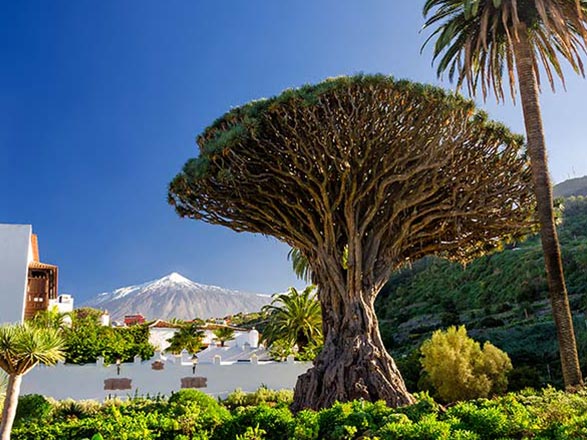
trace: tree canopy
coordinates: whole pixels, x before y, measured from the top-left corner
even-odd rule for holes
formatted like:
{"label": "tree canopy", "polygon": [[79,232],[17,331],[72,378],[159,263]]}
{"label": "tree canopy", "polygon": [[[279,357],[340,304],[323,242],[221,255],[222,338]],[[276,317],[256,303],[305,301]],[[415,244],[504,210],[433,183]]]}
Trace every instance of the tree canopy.
{"label": "tree canopy", "polygon": [[327,406],[336,400],[383,399],[395,406],[412,401],[392,360],[387,356],[380,337],[373,309],[374,298],[396,267],[431,253],[462,262],[501,246],[502,241],[518,237],[527,232],[534,202],[522,137],[512,134],[505,126],[488,120],[486,114],[475,109],[474,102],[437,88],[383,76],[360,75],[327,80],[317,85],[288,90],[273,98],[253,102],[232,110],[208,127],[197,140],[201,155],[188,161],[169,186],[169,200],[181,216],[223,225],[236,230],[272,235],[300,251],[307,259],[322,307],[325,346],[312,369],[297,382],[295,408]]}
{"label": "tree canopy", "polygon": [[149,359],[153,356],[154,348],[149,341],[149,327],[145,324],[135,325],[128,327],[121,327],[101,326],[99,319],[102,313],[98,310],[89,308],[75,309],[72,315],[72,326],[63,328],[62,335],[65,341],[65,352],[66,362],[74,364],[95,363],[98,357],[104,357],[105,363],[110,364],[120,360],[124,362],[132,361],[137,355],[144,359]]}
{"label": "tree canopy", "polygon": [[362,223],[353,227],[363,236],[369,230],[378,231],[368,241],[381,241],[381,252],[392,265],[432,253],[442,253],[451,258],[466,260],[499,245],[499,239],[519,232],[528,215],[532,197],[528,190],[529,175],[521,137],[513,134],[503,125],[489,121],[486,114],[475,109],[473,102],[438,88],[382,76],[357,76],[331,79],[317,85],[286,91],[277,97],[252,102],[232,110],[216,121],[198,137],[199,157],[189,160],[170,185],[169,200],[180,215],[230,227],[235,230],[261,233],[276,236],[306,254],[332,244],[340,263],[350,235],[348,209],[358,213]]}

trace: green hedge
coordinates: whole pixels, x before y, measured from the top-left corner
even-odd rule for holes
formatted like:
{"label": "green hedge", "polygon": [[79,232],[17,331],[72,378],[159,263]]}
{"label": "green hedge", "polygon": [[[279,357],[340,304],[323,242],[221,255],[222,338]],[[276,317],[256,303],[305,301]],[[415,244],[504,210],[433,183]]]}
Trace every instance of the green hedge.
{"label": "green hedge", "polygon": [[[243,393],[239,392],[225,400],[228,406],[195,390],[184,390],[167,398],[135,398],[123,401],[111,400],[101,404],[95,402],[51,401],[38,396],[21,398],[23,404],[12,436],[13,440],[80,440],[84,439],[125,440],[191,440],[353,440],[439,439],[454,440],[530,439],[538,440],[555,439],[561,440],[587,438],[587,390],[572,395],[548,388],[539,392],[525,391],[490,400],[484,399],[459,403],[447,409],[438,405],[426,394],[419,395],[417,404],[397,409],[388,408],[383,402],[372,403],[360,401],[335,404],[330,408],[317,412],[306,410],[294,415],[289,411],[285,397],[289,394],[262,390],[243,399]],[[44,409],[39,411],[31,407],[32,403]]]}

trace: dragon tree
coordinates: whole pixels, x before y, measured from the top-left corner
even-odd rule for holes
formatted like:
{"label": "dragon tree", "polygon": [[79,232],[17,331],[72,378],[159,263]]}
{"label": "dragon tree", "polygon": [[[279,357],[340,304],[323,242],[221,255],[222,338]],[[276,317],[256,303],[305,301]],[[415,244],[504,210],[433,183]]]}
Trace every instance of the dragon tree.
{"label": "dragon tree", "polygon": [[382,400],[395,407],[413,402],[395,364],[382,345],[373,302],[394,269],[430,254],[463,262],[499,247],[503,242],[523,235],[530,224],[534,204],[530,173],[522,139],[477,110],[472,101],[434,87],[379,76],[358,76],[330,79],[319,84],[286,91],[277,97],[256,101],[231,110],[208,127],[198,138],[199,156],[188,161],[169,186],[169,201],[180,216],[226,226],[236,231],[268,234],[299,250],[307,259],[322,307],[324,347],[311,369],[297,380],[292,409],[320,408],[351,399]]}

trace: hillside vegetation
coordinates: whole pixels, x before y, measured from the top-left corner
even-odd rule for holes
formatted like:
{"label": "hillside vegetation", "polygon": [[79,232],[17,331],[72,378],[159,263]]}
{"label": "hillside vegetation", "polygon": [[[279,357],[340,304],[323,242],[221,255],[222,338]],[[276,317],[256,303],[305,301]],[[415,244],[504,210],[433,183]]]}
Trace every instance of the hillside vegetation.
{"label": "hillside vegetation", "polygon": [[[466,267],[435,258],[426,258],[395,273],[379,296],[376,306],[383,338],[386,346],[397,360],[409,386],[414,390],[421,379],[417,353],[413,352],[434,330],[452,325],[465,324],[471,336],[480,341],[488,340],[509,354],[514,366],[510,382],[513,389],[527,385],[539,386],[550,383],[560,387],[561,379],[555,328],[551,315],[540,240],[535,236],[522,243],[511,245],[504,251],[478,259]],[[575,326],[583,371],[587,363],[586,299],[587,285],[587,198],[581,196],[564,199],[561,206],[562,216],[559,232],[570,301],[575,321]]]}

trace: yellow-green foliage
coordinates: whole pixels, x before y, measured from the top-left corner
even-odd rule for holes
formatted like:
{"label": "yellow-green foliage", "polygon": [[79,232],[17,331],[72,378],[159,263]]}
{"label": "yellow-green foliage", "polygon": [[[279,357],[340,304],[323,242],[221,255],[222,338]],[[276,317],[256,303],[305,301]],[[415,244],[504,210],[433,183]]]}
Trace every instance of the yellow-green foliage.
{"label": "yellow-green foliage", "polygon": [[433,333],[432,337],[421,345],[422,358],[421,362],[424,369],[437,391],[440,398],[449,402],[486,397],[504,392],[507,387],[506,373],[512,369],[511,362],[507,354],[488,342],[484,342],[482,349],[479,343],[468,337],[464,325],[458,328],[451,326],[445,331],[439,330]]}

